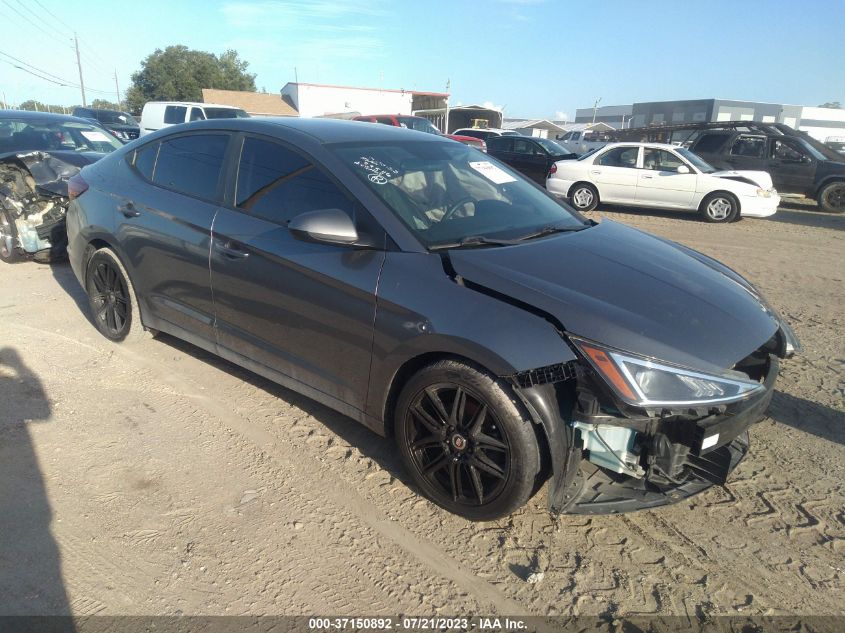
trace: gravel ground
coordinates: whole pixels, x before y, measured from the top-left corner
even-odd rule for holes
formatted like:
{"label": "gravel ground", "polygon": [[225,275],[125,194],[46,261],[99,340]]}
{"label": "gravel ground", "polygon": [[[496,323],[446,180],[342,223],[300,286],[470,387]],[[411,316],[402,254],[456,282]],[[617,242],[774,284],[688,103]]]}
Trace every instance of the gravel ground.
{"label": "gravel ground", "polygon": [[845,614],[845,336],[845,217],[817,213],[813,207],[789,203],[772,219],[708,226],[690,215],[604,209],[590,215],[622,222],[674,239],[722,260],[755,282],[794,326],[806,349],[802,356],[785,363],[767,419],[752,429],[752,451],[727,484],[677,506],[623,516],[550,518],[544,488],[525,509],[504,520],[476,525],[450,515],[418,496],[409,485],[392,445],[345,417],[166,335],[131,345],[110,345],[89,323],[85,299],[67,263],[0,265],[0,614],[449,614],[488,613],[550,615]]}

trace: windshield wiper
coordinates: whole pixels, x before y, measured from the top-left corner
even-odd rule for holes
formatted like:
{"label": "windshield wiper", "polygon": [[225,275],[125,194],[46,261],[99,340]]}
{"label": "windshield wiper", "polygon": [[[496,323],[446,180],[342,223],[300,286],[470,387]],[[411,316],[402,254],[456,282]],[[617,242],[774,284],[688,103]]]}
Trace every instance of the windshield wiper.
{"label": "windshield wiper", "polygon": [[518,242],[537,238],[556,233],[571,232],[576,232],[587,228],[592,225],[586,225],[574,226],[566,226],[562,227],[553,225],[544,227],[538,231],[521,237],[516,240]]}
{"label": "windshield wiper", "polygon": [[520,240],[493,239],[480,235],[467,236],[455,242],[438,244],[430,247],[430,250],[452,249],[459,248],[482,245],[508,246],[517,244]]}

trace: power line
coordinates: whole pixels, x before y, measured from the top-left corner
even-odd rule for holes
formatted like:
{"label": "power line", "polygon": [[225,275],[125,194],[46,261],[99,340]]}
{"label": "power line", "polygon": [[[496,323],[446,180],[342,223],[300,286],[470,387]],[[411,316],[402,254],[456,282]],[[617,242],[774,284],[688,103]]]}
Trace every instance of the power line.
{"label": "power line", "polygon": [[48,31],[43,27],[21,12],[13,6],[6,0],[2,0],[3,4],[5,5],[19,16],[32,25],[51,38],[55,38],[56,34]]}
{"label": "power line", "polygon": [[64,28],[65,23],[53,13],[38,0],[33,1],[55,20],[59,24],[61,24]]}
{"label": "power line", "polygon": [[4,59],[0,59],[1,61],[22,71],[39,78],[47,81],[54,84],[65,87],[78,88],[78,86],[73,86],[73,85],[54,80],[50,78],[40,75],[24,67]]}
{"label": "power line", "polygon": [[[28,69],[9,62],[6,60],[1,60],[32,75],[46,80],[59,85],[80,89],[80,84],[67,80],[59,76],[32,65],[7,53],[0,51],[0,55],[7,57],[24,66],[28,67]],[[112,94],[114,91],[107,91],[89,88],[85,89],[89,91],[104,94]]]}

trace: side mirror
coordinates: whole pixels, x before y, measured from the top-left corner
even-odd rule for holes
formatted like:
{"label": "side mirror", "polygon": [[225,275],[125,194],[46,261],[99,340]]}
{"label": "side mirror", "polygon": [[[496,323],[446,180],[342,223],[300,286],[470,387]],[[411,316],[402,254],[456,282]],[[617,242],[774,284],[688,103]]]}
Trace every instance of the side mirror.
{"label": "side mirror", "polygon": [[689,174],[690,172],[689,168],[685,165],[681,165],[676,169],[677,173],[682,174]]}
{"label": "side mirror", "polygon": [[299,239],[331,244],[354,245],[359,243],[359,235],[352,220],[347,213],[339,209],[324,209],[303,213],[293,218],[288,224],[289,231]]}

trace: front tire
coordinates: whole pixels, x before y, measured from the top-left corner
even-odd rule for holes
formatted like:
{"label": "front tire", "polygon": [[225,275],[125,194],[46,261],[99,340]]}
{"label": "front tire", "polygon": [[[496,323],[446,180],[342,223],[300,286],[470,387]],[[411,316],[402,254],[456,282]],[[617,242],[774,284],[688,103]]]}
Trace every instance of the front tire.
{"label": "front tire", "polygon": [[705,221],[712,223],[728,223],[738,219],[740,212],[739,202],[733,195],[725,192],[714,192],[704,198],[699,208],[699,211]]}
{"label": "front tire", "polygon": [[845,181],[835,181],[824,186],[820,192],[817,201],[821,209],[826,212],[835,213],[840,213],[845,212]]}
{"label": "front tire", "polygon": [[12,220],[8,211],[0,208],[0,260],[10,264],[21,260],[21,254],[17,246],[18,240],[17,228]]}
{"label": "front tire", "polygon": [[400,394],[395,411],[395,435],[403,462],[414,481],[428,498],[448,511],[471,520],[490,520],[508,515],[526,503],[535,491],[535,481],[540,468],[540,451],[533,423],[516,405],[506,385],[492,376],[461,362],[451,360],[438,362],[422,369],[409,380]]}
{"label": "front tire", "polygon": [[576,183],[570,191],[570,203],[579,211],[585,212],[594,210],[597,206],[599,201],[598,191],[594,186],[588,183]]}
{"label": "front tire", "polygon": [[86,289],[95,325],[102,335],[115,342],[141,340],[147,337],[140,316],[135,291],[128,274],[116,254],[110,248],[101,248],[93,253],[89,260],[86,270]]}

